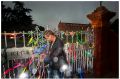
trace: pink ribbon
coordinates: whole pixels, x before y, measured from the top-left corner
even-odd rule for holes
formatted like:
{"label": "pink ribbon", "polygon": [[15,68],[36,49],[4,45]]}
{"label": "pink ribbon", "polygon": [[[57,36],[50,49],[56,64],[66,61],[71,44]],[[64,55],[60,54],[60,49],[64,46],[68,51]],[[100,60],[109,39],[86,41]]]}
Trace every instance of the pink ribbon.
{"label": "pink ribbon", "polygon": [[19,63],[13,67],[12,68],[8,68],[8,69],[4,71],[4,75],[8,74],[8,72],[12,71],[16,68],[17,68],[21,66],[26,66],[32,64],[32,60],[34,59],[30,59],[25,65]]}

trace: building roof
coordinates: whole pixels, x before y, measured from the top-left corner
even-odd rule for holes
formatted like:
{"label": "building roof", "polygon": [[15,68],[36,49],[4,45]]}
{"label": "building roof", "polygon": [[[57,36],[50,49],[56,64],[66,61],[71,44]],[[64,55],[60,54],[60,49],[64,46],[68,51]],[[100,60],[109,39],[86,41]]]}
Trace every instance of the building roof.
{"label": "building roof", "polygon": [[70,23],[60,22],[58,25],[58,30],[61,31],[65,31],[63,32],[70,31],[76,31],[85,30],[89,27],[91,27],[91,25],[89,24],[84,24],[74,23]]}

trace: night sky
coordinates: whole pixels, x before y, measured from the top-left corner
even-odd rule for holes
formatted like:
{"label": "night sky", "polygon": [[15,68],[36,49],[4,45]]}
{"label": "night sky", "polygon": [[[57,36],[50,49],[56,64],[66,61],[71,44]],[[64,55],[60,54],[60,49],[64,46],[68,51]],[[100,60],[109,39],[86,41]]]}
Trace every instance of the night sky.
{"label": "night sky", "polygon": [[[44,27],[49,26],[51,29],[56,28],[56,30],[60,21],[62,22],[75,23],[88,24],[91,22],[87,19],[86,15],[91,13],[92,12],[98,7],[100,6],[100,2],[98,1],[74,1],[76,2],[72,1],[59,1],[61,2],[55,1],[43,1],[45,2],[41,1],[21,1],[24,2],[26,8],[28,8],[32,9],[32,12],[30,13],[32,16],[34,21],[32,22]],[[109,10],[117,13],[117,15],[113,18],[111,22],[115,20],[117,17],[118,19],[118,9],[119,5],[118,1],[103,1],[102,4],[104,6]],[[14,6],[10,3],[12,2],[5,2],[4,4],[8,6]]]}

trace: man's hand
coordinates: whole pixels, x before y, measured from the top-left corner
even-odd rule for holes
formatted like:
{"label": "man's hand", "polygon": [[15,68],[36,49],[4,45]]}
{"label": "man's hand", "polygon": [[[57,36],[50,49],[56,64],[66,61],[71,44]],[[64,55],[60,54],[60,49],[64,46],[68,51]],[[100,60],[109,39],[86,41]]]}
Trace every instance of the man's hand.
{"label": "man's hand", "polygon": [[44,53],[40,54],[40,62],[44,62],[45,57],[46,59],[46,55],[47,54]]}

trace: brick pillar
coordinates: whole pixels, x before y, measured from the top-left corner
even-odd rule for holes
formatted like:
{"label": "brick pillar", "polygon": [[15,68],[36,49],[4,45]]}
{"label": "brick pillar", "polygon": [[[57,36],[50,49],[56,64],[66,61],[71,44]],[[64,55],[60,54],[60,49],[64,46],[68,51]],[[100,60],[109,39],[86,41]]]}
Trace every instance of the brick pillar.
{"label": "brick pillar", "polygon": [[108,39],[109,33],[110,20],[114,15],[115,17],[115,13],[113,12],[108,11],[104,6],[101,6],[99,7],[90,14],[87,15],[88,18],[91,22],[92,27],[94,30],[95,42],[94,40],[95,44],[94,57],[95,57],[94,60],[94,67],[93,65],[94,73],[95,77],[104,77],[104,75],[105,75],[109,72],[110,68],[110,63],[109,59],[110,61],[109,50],[110,47],[109,42],[109,37]]}

